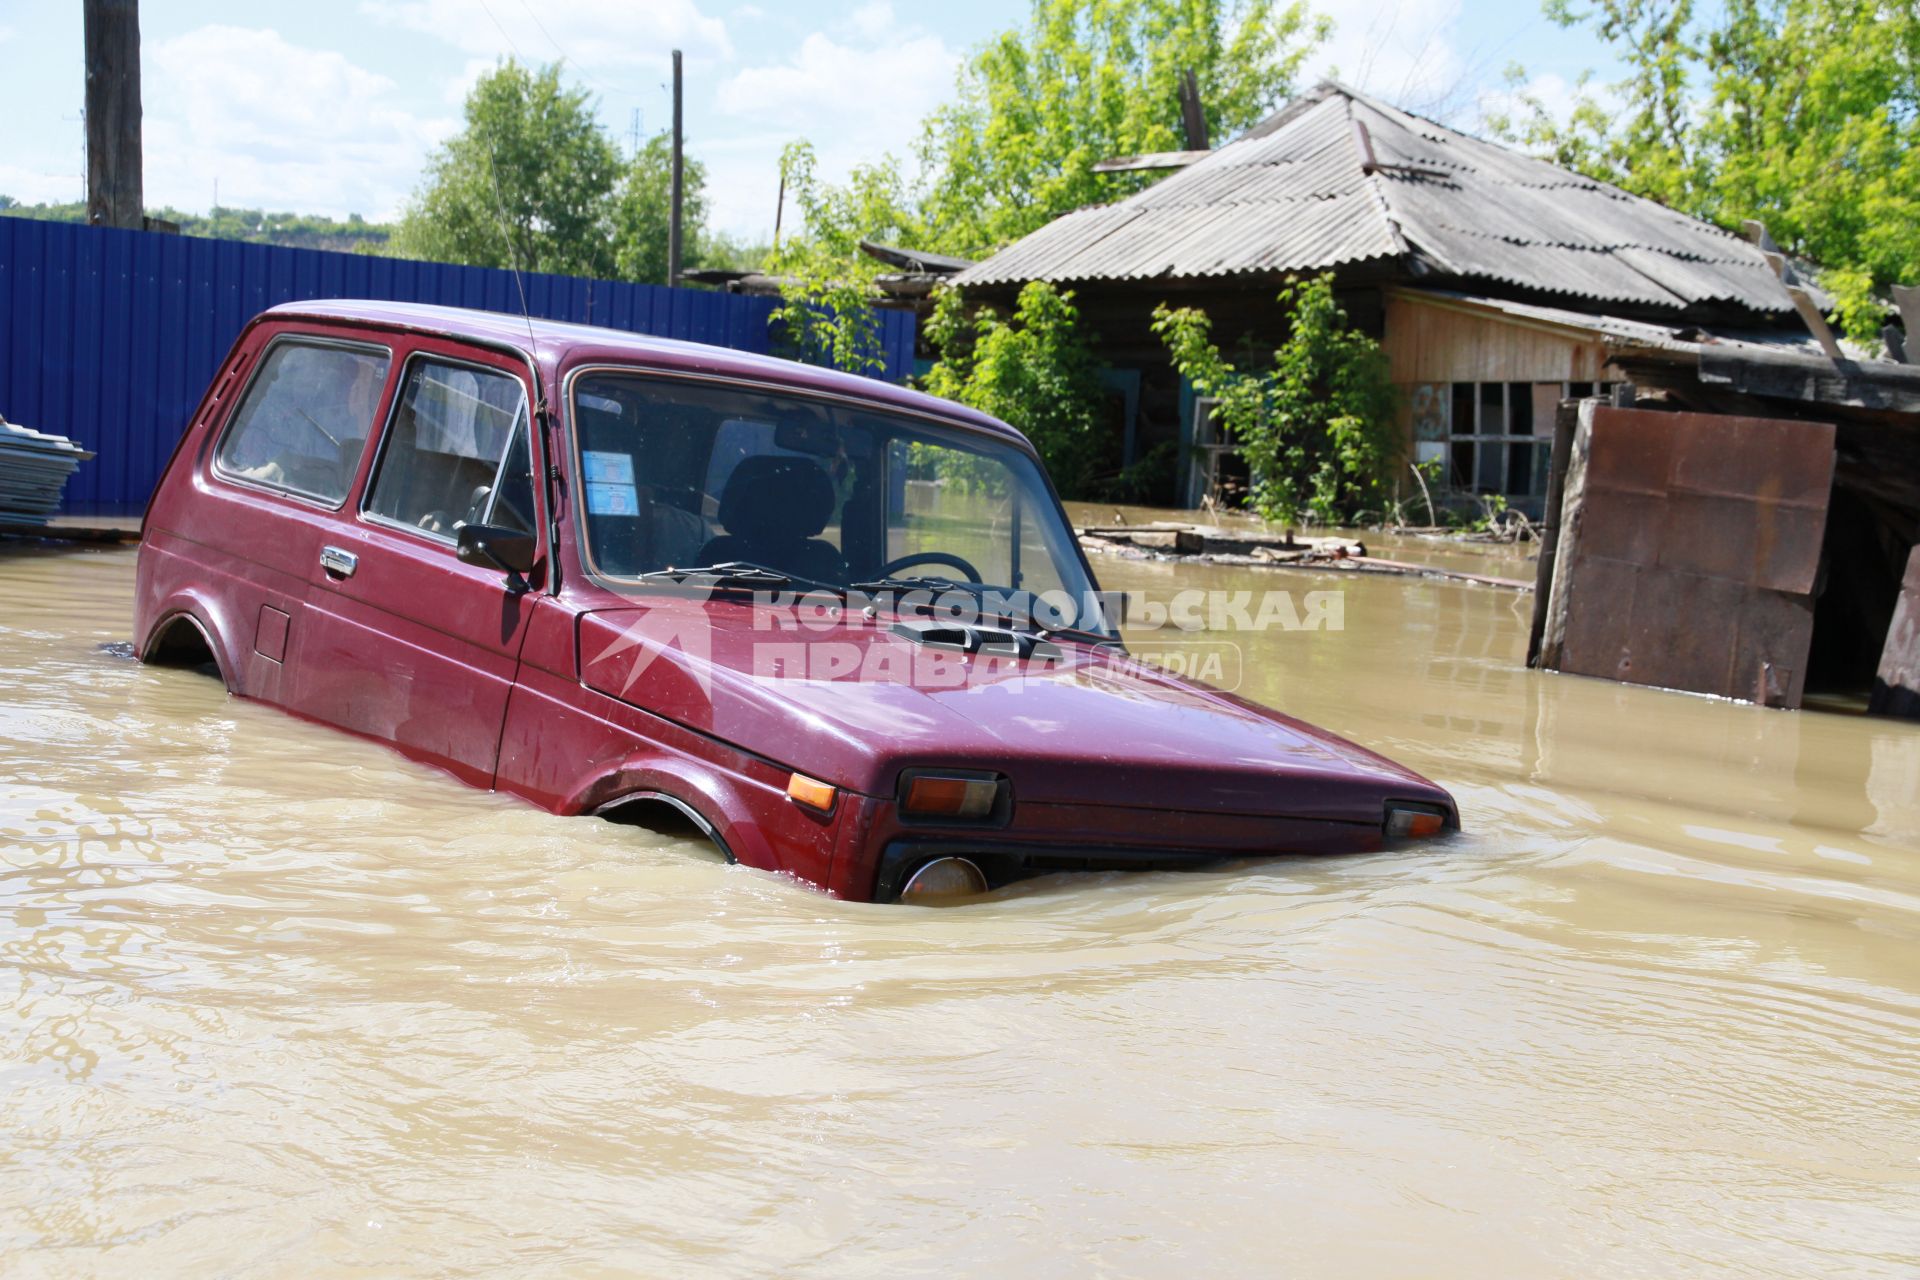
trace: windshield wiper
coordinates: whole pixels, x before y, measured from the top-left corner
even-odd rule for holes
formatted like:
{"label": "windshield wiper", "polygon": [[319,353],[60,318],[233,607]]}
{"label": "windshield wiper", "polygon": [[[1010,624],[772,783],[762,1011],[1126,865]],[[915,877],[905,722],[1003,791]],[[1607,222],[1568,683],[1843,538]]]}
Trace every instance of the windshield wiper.
{"label": "windshield wiper", "polygon": [[645,582],[667,582],[716,588],[754,588],[774,590],[799,584],[841,595],[845,589],[829,583],[786,573],[745,561],[729,561],[706,566],[671,567],[638,575],[639,580]]}
{"label": "windshield wiper", "polygon": [[900,577],[890,576],[872,580],[850,583],[848,589],[871,592],[880,591],[928,591],[936,593],[948,589],[964,590],[976,596],[983,596],[987,591],[1003,589],[967,581],[923,576],[912,576]]}
{"label": "windshield wiper", "polygon": [[985,609],[987,594],[995,593],[1032,596],[1024,589],[1011,589],[981,583],[924,576],[889,577],[852,583],[847,590],[865,592],[910,592],[927,591],[935,596],[948,589],[960,589],[973,596],[982,607],[980,619],[983,625],[1000,624],[1030,634],[1046,636],[1056,635],[1091,643],[1109,645],[1120,643],[1118,637],[1075,626],[1046,626],[1028,615],[1019,619]]}

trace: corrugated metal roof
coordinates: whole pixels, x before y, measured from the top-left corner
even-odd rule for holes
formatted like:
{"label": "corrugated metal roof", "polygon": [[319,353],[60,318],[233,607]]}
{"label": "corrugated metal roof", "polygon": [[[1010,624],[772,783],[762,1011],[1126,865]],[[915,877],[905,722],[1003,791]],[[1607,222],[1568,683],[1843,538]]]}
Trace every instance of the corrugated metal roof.
{"label": "corrugated metal roof", "polygon": [[[1391,295],[1415,302],[1479,310],[1593,334],[1617,348],[1642,348],[1697,355],[1706,349],[1745,354],[1762,353],[1802,356],[1829,363],[1819,343],[1805,331],[1748,329],[1659,323],[1616,316],[1594,311],[1579,311],[1445,290],[1404,288],[1395,289]],[[1906,367],[1876,357],[1858,344],[1842,341],[1849,358],[1872,371]]]}
{"label": "corrugated metal roof", "polygon": [[[1201,161],[1123,201],[1066,215],[954,278],[959,285],[1210,277],[1305,270],[1413,255],[1429,273],[1660,310],[1726,303],[1760,313],[1791,313],[1792,302],[1757,248],[1719,229],[1603,183],[1450,129],[1329,82]],[[1370,172],[1362,145],[1373,152]]]}
{"label": "corrugated metal roof", "polygon": [[1346,100],[1330,95],[1299,108],[1280,131],[1263,135],[1259,129],[1124,201],[1066,215],[954,278],[960,284],[1201,276],[1308,269],[1397,255],[1402,250],[1380,200],[1360,168]]}

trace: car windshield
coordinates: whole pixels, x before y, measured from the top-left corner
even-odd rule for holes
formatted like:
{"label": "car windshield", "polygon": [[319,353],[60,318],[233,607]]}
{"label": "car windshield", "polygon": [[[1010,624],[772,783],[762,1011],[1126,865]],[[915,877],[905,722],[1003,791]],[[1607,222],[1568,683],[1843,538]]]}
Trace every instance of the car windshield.
{"label": "car windshield", "polygon": [[946,591],[949,583],[985,599],[997,617],[1006,605],[1062,628],[1108,631],[1063,512],[1030,454],[994,436],[855,405],[738,386],[715,386],[619,371],[593,371],[574,380],[571,402],[590,571],[622,582],[713,566],[752,566],[805,587]]}

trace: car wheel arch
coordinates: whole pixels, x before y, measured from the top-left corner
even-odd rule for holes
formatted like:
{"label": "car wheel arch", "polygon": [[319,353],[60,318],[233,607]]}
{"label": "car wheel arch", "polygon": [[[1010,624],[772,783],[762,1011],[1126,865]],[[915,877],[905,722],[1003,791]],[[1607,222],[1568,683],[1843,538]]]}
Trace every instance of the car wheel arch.
{"label": "car wheel arch", "polygon": [[720,827],[693,804],[673,794],[656,790],[637,790],[622,794],[595,807],[592,813],[607,820],[645,826],[655,825],[651,820],[670,815],[688,823],[712,843],[728,864],[735,864],[739,861]]}
{"label": "car wheel arch", "polygon": [[140,661],[152,665],[184,666],[213,665],[223,684],[231,692],[236,690],[230,667],[214,628],[190,609],[180,608],[167,613],[150,630],[138,653]]}

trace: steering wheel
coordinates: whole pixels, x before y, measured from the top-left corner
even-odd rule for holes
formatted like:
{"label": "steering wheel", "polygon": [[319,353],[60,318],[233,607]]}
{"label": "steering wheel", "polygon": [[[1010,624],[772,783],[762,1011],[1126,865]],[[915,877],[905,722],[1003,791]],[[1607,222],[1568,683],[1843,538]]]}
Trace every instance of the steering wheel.
{"label": "steering wheel", "polygon": [[960,571],[969,583],[979,585],[983,583],[983,576],[970,562],[959,556],[948,552],[932,551],[902,556],[881,565],[877,576],[884,578],[897,576],[899,571],[929,564],[943,564]]}

